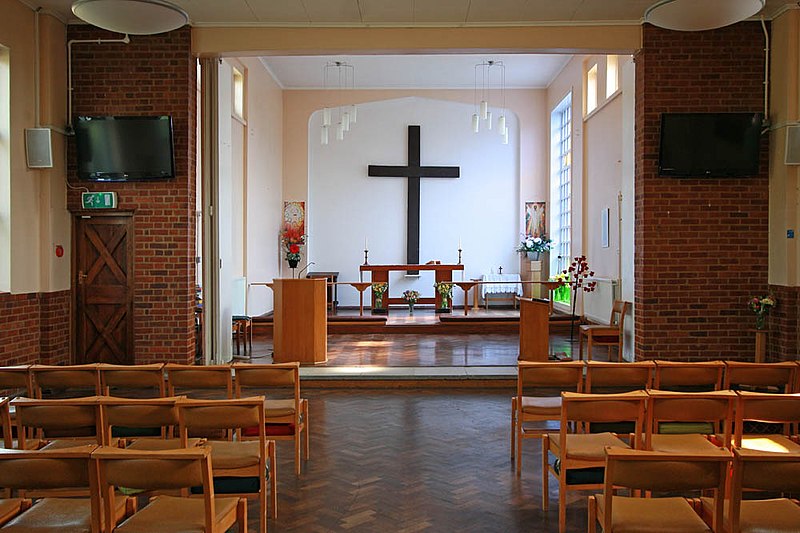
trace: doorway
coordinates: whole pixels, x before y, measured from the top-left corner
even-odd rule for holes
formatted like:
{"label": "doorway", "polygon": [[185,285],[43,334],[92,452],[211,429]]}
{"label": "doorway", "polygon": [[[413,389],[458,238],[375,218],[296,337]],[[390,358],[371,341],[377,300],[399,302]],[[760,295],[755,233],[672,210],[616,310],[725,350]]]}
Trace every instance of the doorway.
{"label": "doorway", "polygon": [[75,364],[91,363],[134,364],[133,295],[134,279],[133,262],[133,217],[129,214],[114,213],[113,215],[80,215],[75,218],[75,225],[73,293],[75,297],[76,332],[75,339]]}

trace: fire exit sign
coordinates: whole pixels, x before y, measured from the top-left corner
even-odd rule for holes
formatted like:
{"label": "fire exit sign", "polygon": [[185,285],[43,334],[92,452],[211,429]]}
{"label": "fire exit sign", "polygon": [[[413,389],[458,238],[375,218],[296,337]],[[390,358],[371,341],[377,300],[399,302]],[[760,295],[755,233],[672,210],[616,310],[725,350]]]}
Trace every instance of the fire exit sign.
{"label": "fire exit sign", "polygon": [[116,192],[82,192],[81,197],[83,209],[112,209],[117,207],[117,196]]}

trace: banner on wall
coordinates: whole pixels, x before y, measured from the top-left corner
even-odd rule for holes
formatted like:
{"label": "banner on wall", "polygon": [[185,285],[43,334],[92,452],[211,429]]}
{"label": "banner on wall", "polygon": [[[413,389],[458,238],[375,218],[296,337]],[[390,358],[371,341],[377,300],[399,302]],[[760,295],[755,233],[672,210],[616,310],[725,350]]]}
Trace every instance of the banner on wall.
{"label": "banner on wall", "polygon": [[526,236],[535,238],[546,236],[546,217],[545,212],[546,202],[525,202],[525,230]]}

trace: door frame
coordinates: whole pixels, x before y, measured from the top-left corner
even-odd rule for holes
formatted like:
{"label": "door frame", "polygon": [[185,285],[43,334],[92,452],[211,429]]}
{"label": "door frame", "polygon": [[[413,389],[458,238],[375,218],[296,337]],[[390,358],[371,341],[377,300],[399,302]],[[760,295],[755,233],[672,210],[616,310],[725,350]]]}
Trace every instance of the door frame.
{"label": "door frame", "polygon": [[78,274],[79,270],[78,259],[78,226],[81,219],[107,217],[124,217],[130,219],[130,230],[127,237],[129,250],[128,259],[130,266],[128,277],[131,286],[130,297],[128,302],[131,330],[126,348],[135,362],[136,357],[135,344],[135,321],[134,308],[135,286],[135,259],[134,255],[135,245],[135,212],[128,210],[122,211],[76,210],[72,210],[71,247],[71,265],[70,284],[72,296],[71,301],[71,315],[70,328],[73,333],[70,344],[70,364],[80,364],[77,360],[78,350],[78,338],[80,333],[77,327],[78,315]]}

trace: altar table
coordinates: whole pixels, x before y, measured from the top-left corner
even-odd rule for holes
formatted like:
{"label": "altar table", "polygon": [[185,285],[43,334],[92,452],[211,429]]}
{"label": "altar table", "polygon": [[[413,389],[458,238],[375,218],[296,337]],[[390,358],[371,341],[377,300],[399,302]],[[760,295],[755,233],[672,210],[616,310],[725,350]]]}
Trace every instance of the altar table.
{"label": "altar table", "polygon": [[[445,264],[396,265],[374,265],[364,264],[359,267],[360,272],[371,272],[371,283],[382,282],[389,283],[389,272],[394,271],[435,271],[435,282],[453,282],[453,271],[464,270],[464,264],[449,265]],[[401,297],[389,297],[389,290],[388,287],[383,299],[383,309],[388,309],[388,305],[393,304],[406,304],[405,300]],[[432,287],[431,290],[435,292],[435,297],[420,297],[417,301],[418,304],[435,304],[438,309],[441,299],[440,295]],[[372,306],[373,312],[376,308],[374,292],[372,295]]]}

